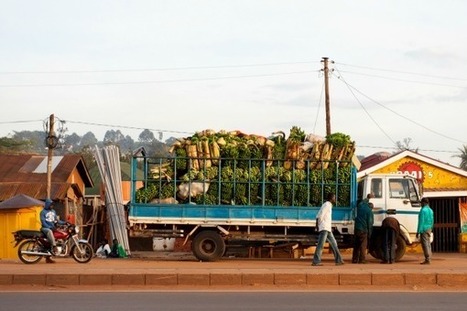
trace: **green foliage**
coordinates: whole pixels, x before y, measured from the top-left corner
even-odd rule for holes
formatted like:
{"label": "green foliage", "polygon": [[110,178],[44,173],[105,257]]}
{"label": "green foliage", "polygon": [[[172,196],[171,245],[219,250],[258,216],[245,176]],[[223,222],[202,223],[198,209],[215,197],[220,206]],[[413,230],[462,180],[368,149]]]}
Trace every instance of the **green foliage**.
{"label": "green foliage", "polygon": [[342,133],[332,133],[334,134],[327,135],[326,138],[326,142],[332,145],[336,148],[342,148],[351,143],[352,143],[350,136]]}
{"label": "green foliage", "polygon": [[11,138],[3,137],[1,138],[0,139],[0,153],[19,153],[24,152],[24,151],[29,149],[31,145],[30,141],[24,140],[26,141],[19,141]]}
{"label": "green foliage", "polygon": [[291,142],[299,143],[303,142],[306,136],[305,132],[300,128],[296,126],[293,126],[290,131],[290,134],[288,140]]}

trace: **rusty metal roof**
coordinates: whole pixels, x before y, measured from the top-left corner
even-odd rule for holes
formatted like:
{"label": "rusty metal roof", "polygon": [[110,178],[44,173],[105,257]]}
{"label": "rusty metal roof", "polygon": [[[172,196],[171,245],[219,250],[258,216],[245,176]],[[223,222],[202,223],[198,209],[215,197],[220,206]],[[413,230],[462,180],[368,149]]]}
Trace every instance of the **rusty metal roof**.
{"label": "rusty metal roof", "polygon": [[[47,163],[47,156],[35,155],[8,155],[2,154],[0,157],[0,202],[20,194],[24,194],[37,199],[45,199],[47,195],[47,173],[45,163]],[[53,166],[51,188],[51,199],[62,199],[66,198],[68,189],[73,185],[67,181],[75,169],[76,169],[80,175],[86,187],[93,187],[93,182],[81,156],[79,155],[71,154],[53,158]],[[73,187],[73,191],[79,191],[77,187]]]}

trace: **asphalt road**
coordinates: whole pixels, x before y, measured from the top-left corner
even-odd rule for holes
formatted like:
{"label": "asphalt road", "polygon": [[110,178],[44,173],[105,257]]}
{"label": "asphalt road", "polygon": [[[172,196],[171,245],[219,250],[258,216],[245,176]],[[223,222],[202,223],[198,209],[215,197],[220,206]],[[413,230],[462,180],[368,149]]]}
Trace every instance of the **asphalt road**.
{"label": "asphalt road", "polygon": [[103,310],[122,311],[135,310],[194,311],[217,311],[221,310],[230,311],[248,310],[263,311],[276,311],[291,310],[296,311],[307,310],[343,310],[348,311],[375,310],[384,311],[403,310],[418,311],[437,310],[464,311],[467,304],[467,296],[463,293],[389,293],[373,292],[369,293],[347,292],[324,292],[320,293],[300,292],[267,292],[255,291],[211,292],[99,292],[67,292],[63,293],[45,292],[23,293],[0,293],[0,311],[24,311],[28,310],[41,311],[47,311],[59,309],[70,311],[87,310],[99,311]]}

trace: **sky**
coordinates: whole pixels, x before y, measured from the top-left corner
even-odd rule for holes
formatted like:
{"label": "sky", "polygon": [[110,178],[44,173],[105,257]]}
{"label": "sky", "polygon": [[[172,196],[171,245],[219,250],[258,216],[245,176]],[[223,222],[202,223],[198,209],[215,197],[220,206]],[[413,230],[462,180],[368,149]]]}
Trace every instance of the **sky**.
{"label": "sky", "polygon": [[18,131],[44,130],[43,122],[52,114],[67,130],[66,134],[94,132],[100,141],[107,130],[117,130],[136,139],[145,128],[154,131],[156,138],[185,137],[202,130],[239,130],[246,133],[268,136],[277,131],[288,133],[293,126],[298,126],[307,133],[326,136],[326,125],[323,57],[329,57],[329,95],[331,132],[347,133],[356,144],[358,155],[368,156],[377,152],[394,152],[397,142],[410,141],[409,147],[418,149],[421,154],[457,166],[461,162],[456,156],[467,142],[467,59],[466,20],[467,1],[403,0],[330,0],[326,1],[262,0],[169,0],[87,0],[71,1],[1,0],[0,21],[0,138]]}

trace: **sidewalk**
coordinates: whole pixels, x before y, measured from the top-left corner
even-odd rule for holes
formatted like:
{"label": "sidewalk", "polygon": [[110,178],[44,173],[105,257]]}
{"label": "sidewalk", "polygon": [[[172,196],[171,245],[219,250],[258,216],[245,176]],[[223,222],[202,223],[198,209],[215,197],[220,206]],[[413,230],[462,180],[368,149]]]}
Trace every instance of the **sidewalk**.
{"label": "sidewalk", "polygon": [[189,253],[134,252],[131,258],[121,259],[105,259],[95,258],[87,264],[78,264],[70,258],[57,258],[55,264],[46,264],[44,259],[37,264],[27,265],[17,260],[0,260],[0,289],[26,288],[79,288],[92,287],[102,289],[134,288],[151,289],[267,289],[314,290],[335,289],[368,290],[400,289],[409,290],[454,290],[467,291],[467,254],[457,253],[440,254],[434,253],[432,265],[419,265],[422,258],[421,254],[406,254],[402,261],[394,264],[380,264],[379,261],[371,258],[367,264],[350,264],[350,255],[344,255],[345,265],[335,267],[332,255],[326,254],[323,260],[323,266],[311,267],[311,258],[299,259],[244,259],[228,258],[215,262],[199,262]]}

